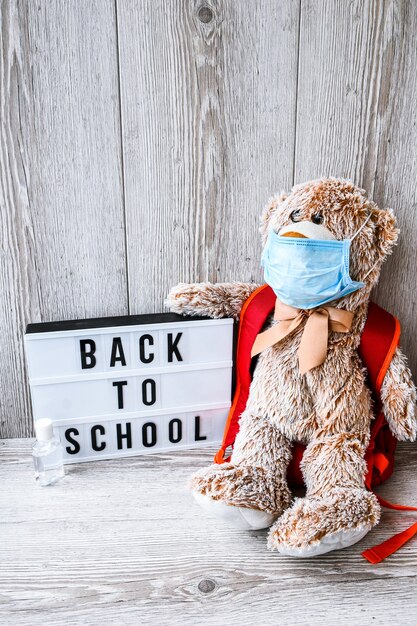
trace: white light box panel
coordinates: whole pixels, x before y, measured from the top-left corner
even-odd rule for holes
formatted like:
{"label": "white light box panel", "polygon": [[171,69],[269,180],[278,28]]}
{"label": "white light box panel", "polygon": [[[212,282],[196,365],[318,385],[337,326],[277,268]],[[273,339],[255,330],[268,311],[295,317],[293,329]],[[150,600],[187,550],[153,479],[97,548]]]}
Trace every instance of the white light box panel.
{"label": "white light box panel", "polygon": [[172,313],[33,324],[26,327],[25,344],[34,420],[47,417],[53,421],[55,434],[61,438],[66,463],[101,459],[217,444],[221,442],[226,419],[231,403],[233,356],[233,320],[183,317]]}

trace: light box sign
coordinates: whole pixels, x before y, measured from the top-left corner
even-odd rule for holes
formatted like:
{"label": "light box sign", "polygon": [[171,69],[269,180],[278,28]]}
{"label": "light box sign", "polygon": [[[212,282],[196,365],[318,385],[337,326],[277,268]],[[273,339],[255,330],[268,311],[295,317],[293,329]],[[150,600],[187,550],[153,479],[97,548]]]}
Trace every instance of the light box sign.
{"label": "light box sign", "polygon": [[63,444],[66,463],[92,460],[202,446],[220,442],[231,401],[233,356],[233,319],[188,318],[171,313],[159,314],[33,324],[26,327],[25,344],[34,420],[48,416],[54,423],[54,430]]}

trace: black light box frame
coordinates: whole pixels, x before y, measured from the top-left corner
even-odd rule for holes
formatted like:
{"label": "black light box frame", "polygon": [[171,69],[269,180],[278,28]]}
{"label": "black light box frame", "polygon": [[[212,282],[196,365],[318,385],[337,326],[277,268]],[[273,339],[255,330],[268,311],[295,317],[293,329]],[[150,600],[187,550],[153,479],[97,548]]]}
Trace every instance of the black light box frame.
{"label": "black light box frame", "polygon": [[34,420],[46,417],[52,418],[55,433],[59,436],[63,444],[66,463],[152,453],[212,445],[220,443],[231,402],[233,383],[233,354],[235,339],[235,325],[231,317],[215,320],[204,317],[186,317],[172,313],[154,314],[29,324],[26,331],[25,344]]}

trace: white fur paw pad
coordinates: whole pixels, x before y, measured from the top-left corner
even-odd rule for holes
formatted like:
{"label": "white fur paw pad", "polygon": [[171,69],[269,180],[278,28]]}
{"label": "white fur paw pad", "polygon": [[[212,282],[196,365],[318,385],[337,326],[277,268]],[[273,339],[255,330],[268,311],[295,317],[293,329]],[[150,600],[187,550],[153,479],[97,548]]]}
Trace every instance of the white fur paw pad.
{"label": "white fur paw pad", "polygon": [[302,558],[307,558],[324,554],[335,550],[339,550],[350,546],[358,542],[371,530],[371,526],[366,526],[355,529],[344,530],[329,534],[324,537],[320,540],[308,546],[302,547],[292,547],[280,544],[276,546],[277,551],[284,555]]}
{"label": "white fur paw pad", "polygon": [[197,503],[206,511],[212,515],[223,520],[236,528],[243,530],[258,530],[270,527],[277,518],[277,515],[271,514],[264,511],[228,505],[219,500],[214,500],[210,497],[194,491],[193,495]]}

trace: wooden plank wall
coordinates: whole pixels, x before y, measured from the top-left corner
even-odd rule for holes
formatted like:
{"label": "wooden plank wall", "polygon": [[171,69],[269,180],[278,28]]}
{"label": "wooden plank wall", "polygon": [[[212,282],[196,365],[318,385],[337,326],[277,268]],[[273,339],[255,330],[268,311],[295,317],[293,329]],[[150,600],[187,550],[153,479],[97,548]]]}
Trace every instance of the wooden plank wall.
{"label": "wooden plank wall", "polygon": [[26,323],[57,319],[161,311],[168,288],[179,281],[261,280],[258,216],[268,196],[297,182],[323,175],[347,176],[366,188],[379,204],[395,208],[402,231],[401,243],[385,268],[374,298],[402,318],[403,344],[417,376],[417,355],[414,348],[417,258],[415,252],[417,190],[416,124],[417,6],[410,0],[74,0],[3,0],[1,5],[0,178],[1,207],[0,330],[0,433],[4,438],[31,434],[30,401],[26,379],[22,339]]}

